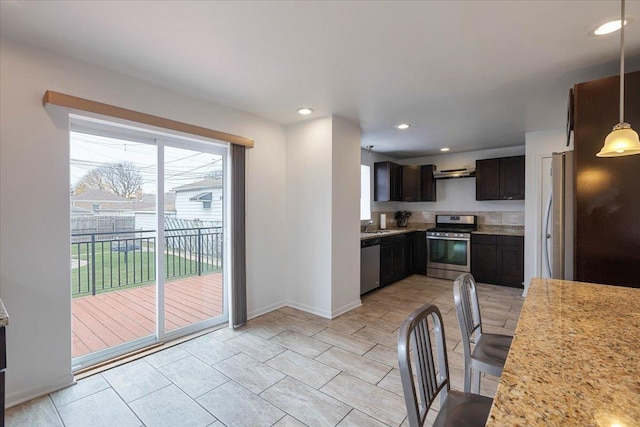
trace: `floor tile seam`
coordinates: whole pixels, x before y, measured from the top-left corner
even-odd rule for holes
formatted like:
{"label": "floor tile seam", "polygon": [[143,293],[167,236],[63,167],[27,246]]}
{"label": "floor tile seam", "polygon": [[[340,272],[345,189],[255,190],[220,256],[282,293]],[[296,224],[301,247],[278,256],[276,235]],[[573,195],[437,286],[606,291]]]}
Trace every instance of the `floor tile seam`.
{"label": "floor tile seam", "polygon": [[52,395],[66,389],[66,388],[75,386],[77,383],[69,386],[60,390],[55,391],[47,394],[51,400],[53,404],[56,409],[60,407],[62,407],[79,400],[86,397],[93,395],[102,391],[109,388],[113,388],[111,386],[102,375],[103,374],[96,374],[102,376],[102,377],[106,384],[107,382],[107,386],[105,387],[95,391],[88,394],[72,400],[66,403],[61,405],[57,405]]}
{"label": "floor tile seam", "polygon": [[[199,397],[223,385],[232,380],[230,377],[222,372],[214,366],[210,365],[203,361],[202,362],[207,366],[215,370],[219,373],[227,380],[217,386],[210,389],[205,392],[200,394],[196,397],[190,396],[188,392],[181,387],[170,378],[163,372],[157,369],[159,373],[165,377],[170,383],[170,384],[160,389],[167,387],[173,384],[177,388],[193,401]],[[192,356],[199,360],[196,356]],[[147,394],[154,393],[152,392]],[[223,361],[217,362],[219,363]],[[157,391],[161,389],[156,390]]]}
{"label": "floor tile seam", "polygon": [[50,393],[48,394],[47,395],[47,399],[48,398],[50,402],[61,425],[64,426],[66,425],[63,420],[57,406],[55,404],[51,396],[51,393]]}
{"label": "floor tile seam", "polygon": [[[318,340],[333,347],[337,347],[348,351],[350,350],[341,346],[341,345],[322,340],[321,338],[315,338]],[[354,336],[351,334],[344,334],[348,337],[356,338],[361,340],[365,340],[364,339],[360,337]],[[362,356],[372,349],[376,345],[374,342],[373,346],[366,350],[364,351],[366,352],[359,354]],[[318,334],[322,332],[321,330]],[[316,333],[313,337],[315,337]]]}
{"label": "floor tile seam", "polygon": [[[306,425],[303,421],[299,420],[291,414],[284,409],[279,406],[275,403],[261,396],[261,395],[265,393],[279,383],[283,381],[287,378],[305,385],[327,397],[330,400],[334,400],[339,403],[343,404],[351,409],[347,414],[355,409],[352,405],[339,399],[324,392],[320,389],[327,384],[341,373],[344,371],[340,371],[339,373],[335,375],[332,379],[328,381],[321,387],[317,389],[303,382],[292,377],[288,376],[284,378],[268,388],[261,392],[258,396],[267,402],[276,407],[288,415]],[[344,418],[344,416],[339,422],[334,425],[337,426]],[[348,375],[347,373],[344,374]]]}
{"label": "floor tile seam", "polygon": [[[227,426],[222,421],[216,414],[209,410],[200,403],[197,399],[201,399],[205,395],[231,382],[240,387],[244,389],[248,392],[267,403],[273,405],[269,401],[265,399],[258,394],[254,392],[238,382],[230,378],[230,380],[204,393],[197,398],[190,398],[201,407],[208,413],[214,417],[216,421],[220,422],[222,425]],[[279,408],[285,415],[277,420],[276,423],[289,414]]]}
{"label": "floor tile seam", "polygon": [[[185,350],[187,351],[194,357],[204,363],[209,366],[214,367],[214,364],[213,365],[202,359],[202,358],[195,354],[190,352],[189,350]],[[237,351],[237,352],[222,359],[216,362],[215,363],[216,364],[220,362],[228,359],[235,356],[240,353],[241,353],[241,351]],[[236,350],[235,348],[234,351]]]}
{"label": "floor tile seam", "polygon": [[148,362],[151,366],[157,369],[163,368],[177,362],[192,356],[196,357],[185,349],[180,349],[182,350],[188,353],[188,354],[181,357],[177,359],[171,361],[171,362],[156,366]]}
{"label": "floor tile seam", "polygon": [[[337,370],[341,373],[344,373],[348,375],[352,376],[368,383],[375,386],[378,383],[372,383],[368,380],[352,375],[345,371],[335,366],[329,365],[326,363],[319,360],[313,359],[318,362]],[[367,358],[371,362],[379,364],[383,368],[389,368],[389,369],[382,377],[378,382],[382,380],[393,368],[383,363]],[[349,352],[357,356],[364,357],[366,357],[363,355],[359,355],[355,353],[351,352]],[[348,350],[344,350],[348,352],[350,351]],[[322,355],[320,355],[316,357],[320,357]]]}
{"label": "floor tile seam", "polygon": [[[286,330],[266,340],[270,341],[286,332],[292,332],[302,336],[303,337],[316,341],[320,344],[326,344],[330,346],[334,344],[328,343],[317,338],[315,338],[315,335],[321,332],[323,332],[321,331],[317,332],[317,333],[310,336],[298,333],[298,332]],[[273,341],[273,343],[281,346],[284,347],[289,350],[294,351],[296,351],[276,341]],[[323,330],[328,329],[326,328],[322,330],[325,331]]]}
{"label": "floor tile seam", "polygon": [[[127,402],[123,397],[105,377],[105,381],[109,382],[110,387],[100,390],[99,392],[93,393],[73,402],[78,402],[88,397],[107,390],[111,389],[127,408],[136,418],[140,422],[140,426],[144,427],[145,424],[137,413],[137,412],[128,404],[132,402]],[[170,386],[171,384],[166,385],[160,389]],[[67,424],[62,421],[63,427]],[[62,419],[61,415],[58,413],[59,417]],[[146,396],[154,392],[152,392],[145,395]],[[143,395],[139,398],[144,397]],[[58,412],[57,409],[56,407],[56,412]],[[63,405],[66,406],[68,405]]]}
{"label": "floor tile seam", "polygon": [[[349,403],[337,397],[332,396],[322,390],[317,390],[332,398],[339,401],[352,408],[359,411],[380,422],[385,425],[390,425],[382,420],[381,420],[372,414],[354,407]],[[394,394],[395,396],[399,396],[397,394],[389,391],[383,388],[376,385],[372,384],[365,380],[363,380],[348,373],[343,371],[340,372],[345,375],[351,377],[351,380],[362,381],[374,387],[376,387],[382,390]],[[327,382],[323,388],[328,384]],[[399,426],[402,424],[400,422]],[[404,417],[403,420],[404,423]]]}

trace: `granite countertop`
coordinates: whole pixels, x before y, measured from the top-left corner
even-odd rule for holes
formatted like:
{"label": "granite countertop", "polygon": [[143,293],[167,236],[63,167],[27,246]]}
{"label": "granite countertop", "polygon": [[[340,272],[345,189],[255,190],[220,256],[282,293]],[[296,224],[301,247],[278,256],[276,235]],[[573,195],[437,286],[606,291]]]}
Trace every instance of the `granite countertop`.
{"label": "granite countertop", "polygon": [[587,426],[640,426],[640,327],[640,289],[547,279],[533,279],[529,288],[515,333],[514,339],[496,393],[487,426],[559,426],[564,425]]}
{"label": "granite countertop", "polygon": [[386,237],[386,236],[402,234],[409,233],[417,231],[425,231],[425,229],[407,228],[394,228],[396,229],[373,230],[375,232],[370,232],[366,233],[362,232],[360,234],[360,239],[363,240],[374,238]]}
{"label": "granite countertop", "polygon": [[3,327],[8,325],[9,321],[9,316],[7,312],[1,299],[0,300],[0,327]]}

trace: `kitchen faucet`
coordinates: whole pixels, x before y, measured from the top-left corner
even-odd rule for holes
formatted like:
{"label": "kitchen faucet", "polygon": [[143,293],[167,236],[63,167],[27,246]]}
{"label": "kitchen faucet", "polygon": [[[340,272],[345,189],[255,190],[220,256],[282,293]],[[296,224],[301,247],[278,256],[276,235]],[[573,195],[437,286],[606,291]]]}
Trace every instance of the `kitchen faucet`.
{"label": "kitchen faucet", "polygon": [[371,225],[373,225],[373,221],[371,220],[369,220],[365,226],[364,229],[365,234],[368,230],[368,227]]}

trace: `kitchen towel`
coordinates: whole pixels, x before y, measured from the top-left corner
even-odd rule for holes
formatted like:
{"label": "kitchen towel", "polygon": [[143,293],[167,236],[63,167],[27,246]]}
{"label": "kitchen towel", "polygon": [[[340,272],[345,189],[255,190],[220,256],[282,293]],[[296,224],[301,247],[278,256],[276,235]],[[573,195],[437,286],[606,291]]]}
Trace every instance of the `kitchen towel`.
{"label": "kitchen towel", "polygon": [[382,229],[386,229],[386,214],[380,214],[380,224],[379,228]]}

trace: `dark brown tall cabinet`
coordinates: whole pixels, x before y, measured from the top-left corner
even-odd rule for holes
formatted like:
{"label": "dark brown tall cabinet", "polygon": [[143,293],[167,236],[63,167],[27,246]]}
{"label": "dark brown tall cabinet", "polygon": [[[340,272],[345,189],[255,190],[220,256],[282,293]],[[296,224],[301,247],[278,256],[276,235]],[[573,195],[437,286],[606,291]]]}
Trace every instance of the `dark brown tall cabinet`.
{"label": "dark brown tall cabinet", "polygon": [[[599,158],[595,155],[602,148],[605,138],[619,120],[619,76],[578,84],[574,88],[574,116],[575,188],[575,219],[574,280],[634,287],[640,287],[640,196],[638,190],[640,183],[640,155],[608,158]],[[640,128],[640,71],[625,74],[625,119],[637,132]]]}

